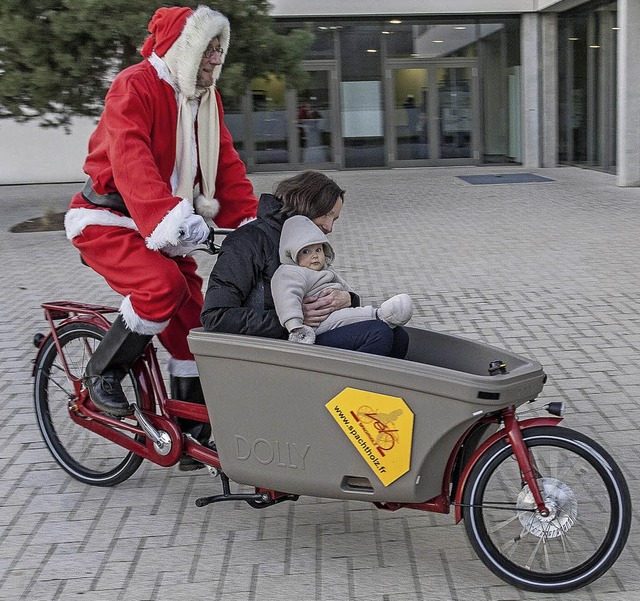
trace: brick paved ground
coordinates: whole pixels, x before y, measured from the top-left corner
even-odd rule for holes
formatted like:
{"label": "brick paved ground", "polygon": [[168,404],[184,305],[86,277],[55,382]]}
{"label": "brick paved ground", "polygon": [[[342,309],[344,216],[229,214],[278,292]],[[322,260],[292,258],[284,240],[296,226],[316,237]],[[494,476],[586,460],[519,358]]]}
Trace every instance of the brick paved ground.
{"label": "brick paved ground", "polygon": [[[129,481],[110,489],[96,488],[77,483],[56,466],[43,443],[32,410],[31,335],[45,327],[39,305],[44,300],[72,299],[119,304],[119,299],[85,266],[61,232],[7,233],[12,224],[63,208],[76,185],[1,187],[0,336],[0,599],[158,600],[204,598],[227,601],[268,599],[414,601],[423,600],[490,601],[533,598],[499,581],[474,557],[462,525],[454,526],[452,517],[403,510],[387,514],[363,503],[306,498],[258,512],[241,503],[195,508],[195,497],[220,492],[220,483],[205,473],[185,474],[146,463]],[[565,424],[591,435],[613,452],[627,476],[636,508],[640,507],[640,403],[640,286],[639,279],[640,189],[617,189],[614,176],[574,168],[535,170],[553,182],[473,186],[457,178],[459,174],[520,172],[524,169],[450,168],[333,173],[347,191],[346,206],[332,239],[338,250],[337,266],[367,301],[375,303],[399,291],[409,292],[418,304],[413,323],[492,343],[538,359],[551,377],[542,395],[545,401],[564,400],[570,405]],[[640,597],[640,536],[636,509],[629,543],[614,568],[596,583],[575,593],[536,599],[631,601]],[[284,174],[251,175],[258,191],[268,191]],[[211,268],[211,258],[201,260],[203,275]]]}

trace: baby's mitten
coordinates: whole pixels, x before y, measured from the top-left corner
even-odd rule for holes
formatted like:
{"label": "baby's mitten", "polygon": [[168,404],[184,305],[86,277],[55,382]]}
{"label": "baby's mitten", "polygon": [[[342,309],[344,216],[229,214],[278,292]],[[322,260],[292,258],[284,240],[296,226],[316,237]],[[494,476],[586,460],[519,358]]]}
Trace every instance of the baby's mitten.
{"label": "baby's mitten", "polygon": [[308,326],[304,325],[299,328],[294,329],[290,334],[288,339],[291,341],[300,343],[305,344],[314,344],[315,340],[315,333],[313,329]]}

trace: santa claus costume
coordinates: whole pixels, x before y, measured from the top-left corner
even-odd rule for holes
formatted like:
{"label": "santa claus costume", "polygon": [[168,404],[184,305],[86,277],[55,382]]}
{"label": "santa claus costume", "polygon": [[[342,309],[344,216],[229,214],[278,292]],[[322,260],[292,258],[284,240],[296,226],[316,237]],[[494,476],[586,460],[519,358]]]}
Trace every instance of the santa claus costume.
{"label": "santa claus costume", "polygon": [[[148,25],[150,34],[140,52],[147,59],[118,73],[107,94],[103,114],[89,142],[89,152],[83,169],[89,178],[82,192],[75,195],[65,218],[66,233],[87,264],[104,277],[109,285],[124,297],[115,321],[96,351],[87,368],[87,386],[97,407],[119,417],[131,412],[119,383],[154,334],[170,354],[169,368],[173,397],[202,402],[195,362],[186,342],[189,330],[200,325],[202,302],[202,281],[196,272],[196,262],[187,254],[207,235],[204,218],[220,227],[236,227],[255,216],[257,200],[223,119],[223,107],[215,85],[231,38],[228,18],[204,5],[195,10],[183,7],[159,8]],[[204,64],[213,83],[204,89],[199,75]]]}

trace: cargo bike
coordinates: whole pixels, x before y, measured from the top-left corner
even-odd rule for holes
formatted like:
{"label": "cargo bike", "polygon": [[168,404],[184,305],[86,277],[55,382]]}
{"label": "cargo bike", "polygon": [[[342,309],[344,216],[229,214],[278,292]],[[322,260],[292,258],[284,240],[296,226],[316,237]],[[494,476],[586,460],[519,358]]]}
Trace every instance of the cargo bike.
{"label": "cargo bike", "polygon": [[[381,510],[409,509],[447,514],[453,511],[456,524],[463,520],[470,543],[482,562],[501,579],[521,589],[548,593],[574,590],[598,579],[613,565],[626,544],[631,522],[631,498],[623,473],[608,452],[588,436],[562,426],[563,403],[552,402],[544,405],[549,415],[523,419],[517,412],[536,400],[547,378],[540,364],[512,352],[450,334],[408,326],[410,347],[405,360],[263,338],[192,331],[188,342],[196,358],[207,406],[169,399],[153,341],[125,378],[123,386],[132,403],[133,415],[119,419],[98,411],[89,398],[82,379],[87,360],[108,328],[117,308],[65,301],[42,304],[50,330],[33,338],[38,349],[33,368],[36,418],[45,442],[57,463],[74,478],[89,485],[114,486],[130,477],[145,458],[165,468],[176,464],[184,453],[203,463],[221,482],[222,492],[195,500],[198,506],[238,499],[257,509],[297,499],[300,495],[371,502]],[[216,446],[209,448],[181,432],[177,418],[211,422]]]}

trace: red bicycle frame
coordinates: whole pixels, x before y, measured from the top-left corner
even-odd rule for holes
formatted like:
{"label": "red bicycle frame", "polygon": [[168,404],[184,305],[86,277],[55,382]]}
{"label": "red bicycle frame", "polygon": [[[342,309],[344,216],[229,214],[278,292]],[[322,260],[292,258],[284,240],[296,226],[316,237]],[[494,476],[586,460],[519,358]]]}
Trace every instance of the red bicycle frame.
{"label": "red bicycle frame", "polygon": [[178,400],[169,399],[153,342],[147,346],[143,355],[133,366],[134,378],[140,397],[140,411],[148,423],[157,430],[166,432],[170,442],[170,450],[161,452],[143,428],[133,420],[128,421],[111,417],[95,410],[81,378],[70,371],[56,329],[73,322],[92,324],[107,330],[111,324],[103,315],[118,312],[114,307],[65,301],[48,303],[42,305],[50,330],[40,345],[41,350],[47,337],[53,339],[65,373],[74,386],[74,396],[69,402],[69,416],[77,424],[161,466],[168,467],[178,462],[183,453],[219,470],[221,466],[217,452],[202,445],[183,435],[175,420],[180,417],[196,421],[209,422],[206,406]]}
{"label": "red bicycle frame", "polygon": [[[519,422],[515,415],[515,407],[512,406],[504,409],[495,416],[483,418],[479,423],[504,423],[504,427],[490,437],[476,449],[464,466],[459,477],[454,484],[453,473],[463,446],[476,426],[478,422],[469,428],[461,437],[456,444],[448,460],[443,479],[442,492],[438,496],[421,503],[374,503],[378,508],[393,511],[403,508],[408,508],[431,512],[448,514],[452,503],[455,507],[455,524],[459,523],[462,519],[462,497],[469,474],[479,459],[488,448],[500,439],[506,438],[512,447],[521,472],[523,481],[528,484],[534,498],[538,510],[543,514],[546,509],[535,475],[535,467],[532,463],[532,458],[523,440],[522,433],[524,429],[536,426],[556,426],[563,418],[549,417],[533,418]],[[453,484],[456,490],[450,490]]]}
{"label": "red bicycle frame", "polygon": [[[186,454],[218,471],[223,471],[217,452],[183,435],[177,424],[177,417],[206,423],[210,421],[206,406],[168,398],[154,343],[148,344],[143,355],[133,366],[134,379],[140,398],[138,419],[124,420],[96,411],[81,378],[71,373],[58,338],[57,329],[73,322],[92,324],[106,330],[112,325],[103,315],[118,312],[114,307],[71,302],[54,302],[42,304],[51,332],[39,343],[42,350],[44,340],[52,337],[67,376],[74,385],[74,396],[69,402],[69,416],[77,424],[161,466],[167,467],[176,464],[182,455]],[[530,427],[557,425],[562,419],[553,417],[536,418],[518,422],[514,406],[504,409],[495,415],[483,418],[464,433],[453,449],[445,470],[441,492],[438,496],[421,503],[374,503],[378,508],[394,511],[403,507],[438,513],[449,513],[451,504],[455,504],[455,519],[457,524],[462,518],[461,504],[463,492],[470,473],[477,461],[490,446],[500,439],[508,439],[519,465],[523,482],[529,486],[538,510],[543,516],[546,509],[536,477],[535,465],[522,437],[522,430]],[[462,449],[479,423],[503,423],[504,427],[481,444],[466,462],[458,478],[453,477]],[[288,497],[286,493],[257,488],[255,492],[266,493],[272,503]],[[157,444],[153,431],[164,434],[164,444]],[[140,422],[146,422],[146,429],[140,426]]]}

